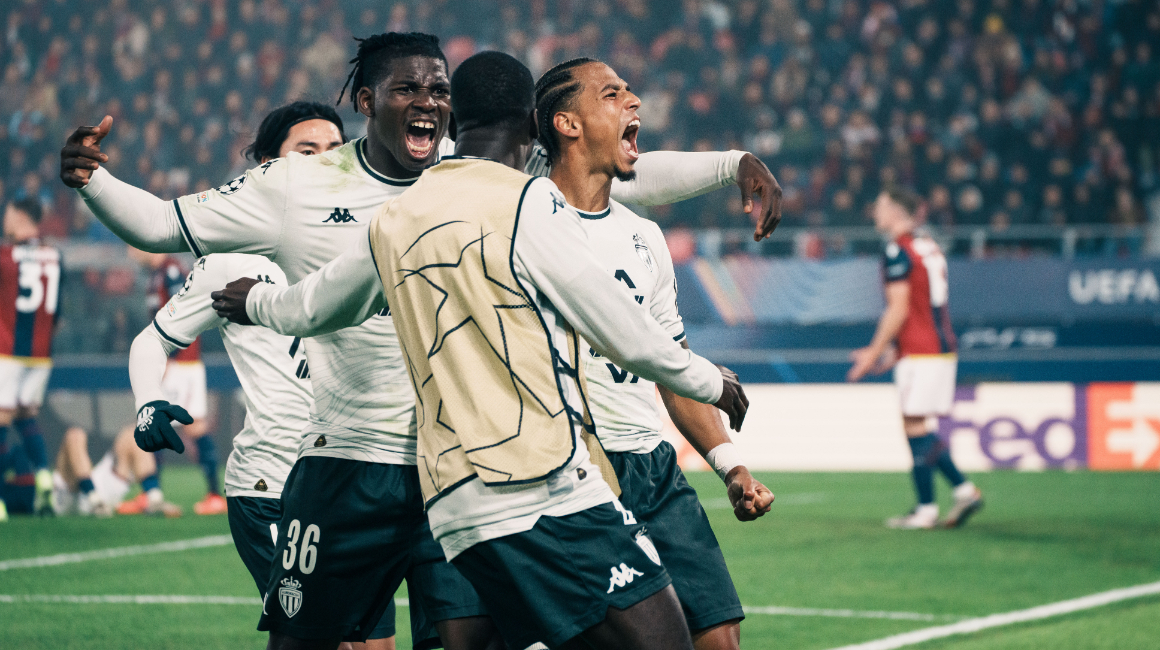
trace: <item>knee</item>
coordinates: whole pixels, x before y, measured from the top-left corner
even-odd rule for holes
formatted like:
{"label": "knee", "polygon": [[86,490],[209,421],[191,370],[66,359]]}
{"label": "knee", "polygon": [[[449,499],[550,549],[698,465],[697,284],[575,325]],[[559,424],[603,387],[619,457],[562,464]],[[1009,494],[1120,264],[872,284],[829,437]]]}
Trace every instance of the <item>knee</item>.
{"label": "knee", "polygon": [[0,409],[0,426],[10,426],[13,422],[15,418],[15,409]]}

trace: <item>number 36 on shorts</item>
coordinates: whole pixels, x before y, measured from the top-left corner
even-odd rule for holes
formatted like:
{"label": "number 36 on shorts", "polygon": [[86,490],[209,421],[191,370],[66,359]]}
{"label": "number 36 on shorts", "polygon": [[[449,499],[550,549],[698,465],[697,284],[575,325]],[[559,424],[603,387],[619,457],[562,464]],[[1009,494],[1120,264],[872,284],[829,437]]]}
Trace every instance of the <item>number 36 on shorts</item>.
{"label": "number 36 on shorts", "polygon": [[[318,526],[313,524],[307,525],[303,534],[301,522],[297,519],[293,519],[287,529],[288,546],[282,555],[282,564],[285,570],[291,570],[294,566],[295,560],[298,559],[300,572],[307,575],[313,572],[316,565],[318,554],[317,544],[320,539],[320,530]],[[302,533],[301,548],[298,547],[300,533]]]}

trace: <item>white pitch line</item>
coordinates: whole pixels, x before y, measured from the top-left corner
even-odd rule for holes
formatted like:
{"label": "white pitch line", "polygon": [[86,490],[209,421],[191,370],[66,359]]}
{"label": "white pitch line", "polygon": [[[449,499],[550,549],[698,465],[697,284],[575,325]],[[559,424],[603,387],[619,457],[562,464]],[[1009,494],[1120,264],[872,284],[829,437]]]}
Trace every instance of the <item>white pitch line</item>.
{"label": "white pitch line", "polygon": [[[0,595],[0,603],[83,604],[190,605],[231,605],[262,606],[262,599],[255,597],[168,595]],[[745,614],[759,615],[808,616],[932,621],[952,617],[906,612],[868,611],[836,609],[799,608],[785,607],[744,607]],[[409,601],[405,598],[397,598],[394,603],[400,607],[408,607]]]}
{"label": "white pitch line", "polygon": [[[19,603],[76,604],[127,604],[150,605],[156,604],[171,605],[229,605],[262,606],[262,599],[257,597],[213,596],[169,595],[7,595],[0,594],[0,603],[14,604]],[[409,603],[408,599],[401,598],[394,601],[398,607],[407,607]]]}
{"label": "white pitch line", "polygon": [[806,608],[772,606],[770,607],[758,607],[744,606],[743,610],[747,614],[795,616],[808,616],[846,618],[861,618],[924,621],[932,622],[943,620],[962,620],[963,616],[926,614],[922,613],[841,609]]}
{"label": "white pitch line", "polygon": [[947,625],[925,628],[880,639],[841,647],[833,650],[892,650],[950,636],[972,633],[992,628],[1053,617],[1094,608],[1122,601],[1151,595],[1160,594],[1160,581],[1131,587],[1116,589],[1086,596],[1016,611],[969,619]]}
{"label": "white pitch line", "polygon": [[16,569],[43,567],[139,555],[182,551],[203,548],[232,545],[232,537],[228,535],[216,535],[155,544],[108,548],[83,552],[61,554],[13,560],[0,561],[0,571]]}

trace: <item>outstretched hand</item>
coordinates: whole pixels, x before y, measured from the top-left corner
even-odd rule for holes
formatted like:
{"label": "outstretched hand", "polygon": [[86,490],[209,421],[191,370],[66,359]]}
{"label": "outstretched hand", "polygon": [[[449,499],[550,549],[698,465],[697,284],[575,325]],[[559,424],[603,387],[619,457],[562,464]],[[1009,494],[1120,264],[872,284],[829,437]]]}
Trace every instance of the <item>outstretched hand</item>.
{"label": "outstretched hand", "polygon": [[769,512],[775,497],[769,489],[753,477],[745,466],[737,466],[726,475],[727,494],[730,502],[733,507],[735,515],[739,521],[752,521]]}
{"label": "outstretched hand", "polygon": [[[782,189],[764,162],[750,153],[746,153],[740,161],[737,174],[737,186],[741,189],[744,212],[752,216],[755,223],[754,240],[759,241],[770,236],[781,220],[781,211]],[[754,214],[753,194],[759,195],[761,209],[759,214]]]}
{"label": "outstretched hand", "polygon": [[736,373],[723,366],[717,365],[723,376],[723,391],[715,406],[727,414],[729,418],[729,425],[732,430],[740,431],[743,422],[748,408],[749,403]]}
{"label": "outstretched hand", "polygon": [[245,277],[230,282],[223,290],[211,292],[212,306],[218,315],[232,322],[244,325],[254,325],[246,310],[246,304],[249,292],[259,281],[253,278]]}
{"label": "outstretched hand", "polygon": [[73,188],[83,187],[88,184],[94,171],[99,168],[100,163],[108,162],[109,157],[100,151],[100,142],[110,133],[113,120],[111,116],[106,115],[97,126],[80,126],[70,135],[61,151],[61,166],[60,177],[66,186]]}
{"label": "outstretched hand", "polygon": [[194,422],[194,418],[183,408],[163,400],[156,400],[146,404],[139,410],[134,435],[137,446],[144,451],[155,452],[164,449],[170,449],[182,454],[185,448],[184,444],[171,425],[174,420],[186,426]]}

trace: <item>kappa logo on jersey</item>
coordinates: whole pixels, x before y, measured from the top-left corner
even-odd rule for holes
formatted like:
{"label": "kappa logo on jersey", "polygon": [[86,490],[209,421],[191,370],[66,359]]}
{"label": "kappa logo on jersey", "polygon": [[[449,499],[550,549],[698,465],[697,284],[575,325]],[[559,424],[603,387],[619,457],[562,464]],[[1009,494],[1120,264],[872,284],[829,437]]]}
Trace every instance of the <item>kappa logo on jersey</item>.
{"label": "kappa logo on jersey", "polygon": [[341,223],[358,222],[351,214],[348,209],[340,208],[335,208],[333,211],[322,223],[327,223],[331,222],[336,223]]}
{"label": "kappa logo on jersey", "polygon": [[643,573],[633,568],[622,562],[618,567],[616,566],[611,567],[611,573],[610,584],[607,593],[612,594],[615,588],[622,587],[631,583],[636,576],[644,577]]}
{"label": "kappa logo on jersey", "polygon": [[282,579],[281,583],[283,586],[279,588],[278,593],[279,602],[288,617],[291,618],[300,610],[303,599],[302,591],[298,588],[302,585],[292,577]]}
{"label": "kappa logo on jersey", "polygon": [[650,273],[654,271],[654,261],[650,250],[642,237],[638,234],[633,234],[633,240],[635,249],[638,255],[642,260],[650,272]]}
{"label": "kappa logo on jersey", "polygon": [[635,542],[656,565],[661,565],[661,558],[655,546],[647,535],[645,528],[636,533]]}
{"label": "kappa logo on jersey", "polygon": [[260,168],[264,176],[269,167],[273,165],[276,159],[274,159],[262,164]]}
{"label": "kappa logo on jersey", "polygon": [[150,406],[145,406],[138,415],[137,424],[138,431],[145,432],[152,426],[153,420],[153,416],[155,412],[155,408]]}
{"label": "kappa logo on jersey", "polygon": [[553,214],[555,214],[559,208],[563,208],[567,206],[563,199],[558,197],[555,193],[552,193],[553,210]]}
{"label": "kappa logo on jersey", "polygon": [[217,191],[223,195],[230,195],[240,190],[246,182],[246,176],[244,174],[217,188]]}

